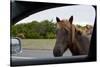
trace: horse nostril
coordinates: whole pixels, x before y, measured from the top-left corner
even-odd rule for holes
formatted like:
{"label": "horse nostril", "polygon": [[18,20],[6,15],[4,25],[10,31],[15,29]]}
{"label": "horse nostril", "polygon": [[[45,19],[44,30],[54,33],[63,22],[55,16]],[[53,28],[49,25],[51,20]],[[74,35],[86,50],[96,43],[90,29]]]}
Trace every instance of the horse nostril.
{"label": "horse nostril", "polygon": [[59,57],[63,55],[62,54],[61,50],[54,50],[53,53],[55,57]]}

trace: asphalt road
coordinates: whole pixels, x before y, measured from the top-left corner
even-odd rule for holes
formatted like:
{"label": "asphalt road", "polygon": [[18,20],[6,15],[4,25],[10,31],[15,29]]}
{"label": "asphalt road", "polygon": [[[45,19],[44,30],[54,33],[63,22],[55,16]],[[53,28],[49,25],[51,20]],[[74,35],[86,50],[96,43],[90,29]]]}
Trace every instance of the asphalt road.
{"label": "asphalt road", "polygon": [[[53,51],[50,49],[51,50],[47,49],[49,50],[45,49],[44,50],[40,49],[37,49],[39,50],[35,49],[34,50],[32,49],[22,49],[22,51],[21,52],[17,54],[13,54],[12,57],[16,59],[19,58],[27,58],[25,59],[29,58],[27,59],[32,58],[36,59],[43,58],[53,58],[54,56],[53,55]],[[63,57],[67,57],[72,56],[71,52],[68,50],[64,53]]]}
{"label": "asphalt road", "polygon": [[36,63],[36,65],[39,61],[41,63],[43,60],[45,63],[49,61],[50,62],[51,61],[58,60],[62,60],[66,59],[68,61],[72,61],[77,60],[84,59],[88,56],[86,55],[72,56],[71,52],[69,50],[65,52],[63,56],[61,57],[54,57],[52,51],[53,50],[35,50],[23,49],[23,51],[21,53],[12,55],[11,58],[12,64],[13,64],[17,65],[15,64],[20,65],[25,64],[23,63],[24,61],[26,65],[26,62],[28,64],[33,63],[31,64],[35,63],[34,64]]}

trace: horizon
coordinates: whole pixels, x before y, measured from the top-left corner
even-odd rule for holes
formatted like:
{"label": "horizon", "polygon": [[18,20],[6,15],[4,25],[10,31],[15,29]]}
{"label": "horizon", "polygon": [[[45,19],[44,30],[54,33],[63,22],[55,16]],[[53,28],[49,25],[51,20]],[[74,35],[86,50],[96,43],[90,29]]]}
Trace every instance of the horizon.
{"label": "horizon", "polygon": [[[84,26],[89,25],[93,26],[93,24],[87,24],[86,22],[84,23],[79,23],[81,24],[75,23],[73,22],[74,25],[79,25]],[[32,23],[32,21],[31,22],[23,23],[18,23],[14,25],[25,24]],[[36,21],[39,23],[43,22],[41,21],[46,21],[44,20],[40,21]],[[50,22],[55,24],[57,23],[54,22]],[[37,20],[32,20],[34,21],[35,21]],[[46,20],[47,20],[47,19],[46,18]]]}

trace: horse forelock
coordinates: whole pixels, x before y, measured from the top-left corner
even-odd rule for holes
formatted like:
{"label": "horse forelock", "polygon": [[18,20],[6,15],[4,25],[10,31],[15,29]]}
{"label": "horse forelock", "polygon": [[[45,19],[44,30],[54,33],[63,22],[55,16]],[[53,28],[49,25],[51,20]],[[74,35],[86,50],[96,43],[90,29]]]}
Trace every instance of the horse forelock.
{"label": "horse forelock", "polygon": [[59,29],[64,28],[68,30],[70,30],[71,26],[70,22],[67,20],[61,20],[61,21],[57,23],[57,28]]}
{"label": "horse forelock", "polygon": [[75,38],[75,29],[76,29],[75,25],[71,24],[70,23],[68,20],[62,20],[58,23],[57,24],[57,28],[59,29],[63,28],[69,31],[70,33],[69,37],[70,35],[71,38],[69,39],[73,42]]}

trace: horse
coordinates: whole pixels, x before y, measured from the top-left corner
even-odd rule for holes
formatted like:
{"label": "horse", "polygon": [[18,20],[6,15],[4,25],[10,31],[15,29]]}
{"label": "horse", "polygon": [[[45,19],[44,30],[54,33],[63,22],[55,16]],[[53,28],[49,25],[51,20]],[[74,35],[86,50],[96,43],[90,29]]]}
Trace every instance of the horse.
{"label": "horse", "polygon": [[73,16],[69,17],[71,18],[64,20],[66,19],[60,20],[57,16],[56,18],[57,24],[56,22],[57,27],[56,25],[57,28],[56,33],[56,41],[55,45],[53,49],[53,53],[54,57],[58,57],[63,56],[64,52],[67,51],[68,48],[71,52],[72,54],[72,56],[81,55],[87,55],[89,51],[90,40],[89,40],[88,36],[84,34],[79,30],[77,29],[73,23]]}

